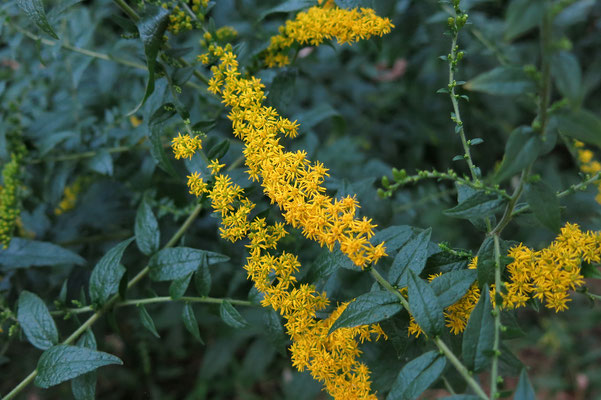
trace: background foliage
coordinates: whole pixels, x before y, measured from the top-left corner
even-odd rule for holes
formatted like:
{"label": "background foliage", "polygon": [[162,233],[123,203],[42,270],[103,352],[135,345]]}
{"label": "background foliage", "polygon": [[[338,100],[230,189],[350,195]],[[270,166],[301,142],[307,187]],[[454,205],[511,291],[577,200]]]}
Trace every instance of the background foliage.
{"label": "background foliage", "polygon": [[[168,34],[168,49],[159,53],[154,89],[140,109],[136,108],[147,91],[147,57],[159,44],[139,33],[135,25],[113,1],[84,2],[67,0],[46,3],[47,27],[40,30],[19,6],[25,1],[7,1],[0,6],[0,159],[7,164],[10,132],[20,132],[27,149],[23,167],[21,220],[9,250],[0,251],[0,300],[5,313],[0,358],[0,394],[9,391],[36,366],[41,350],[50,347],[79,326],[83,315],[55,319],[58,329],[43,315],[38,316],[29,335],[27,317],[17,315],[15,303],[43,301],[54,311],[104,302],[119,288],[102,285],[105,275],[93,276],[92,269],[104,261],[125,266],[107,273],[131,278],[146,265],[149,255],[168,242],[193,209],[197,200],[187,193],[184,175],[203,166],[199,159],[177,163],[164,148],[172,138],[190,126],[207,133],[206,150],[235,168],[230,172],[266,213],[275,213],[246,178],[239,160],[242,144],[232,138],[230,124],[218,99],[208,94],[193,69],[208,75],[202,66],[184,66],[179,57],[192,64],[201,52],[199,30]],[[404,186],[387,199],[377,196],[381,176],[391,176],[391,168],[405,169],[410,175],[421,169],[469,173],[463,160],[451,161],[463,152],[450,117],[449,97],[436,91],[448,84],[448,65],[438,57],[449,53],[450,39],[446,34],[449,6],[436,1],[380,0],[371,3],[378,15],[390,17],[396,28],[383,38],[344,46],[333,45],[302,50],[291,67],[253,71],[257,55],[284,20],[312,2],[291,1],[281,13],[278,1],[222,0],[213,5],[207,27],[229,25],[239,33],[235,48],[241,63],[257,74],[268,87],[268,102],[284,115],[301,123],[301,136],[288,144],[293,149],[302,149],[331,169],[325,186],[336,196],[357,193],[363,215],[373,218],[381,228],[405,224],[423,228],[433,227],[430,240],[477,252],[484,236],[468,222],[442,213],[457,204],[454,182],[430,180]],[[173,302],[117,308],[94,325],[95,338],[84,336],[79,345],[117,355],[126,367],[112,366],[97,370],[98,398],[169,399],[301,399],[328,398],[308,373],[295,372],[286,353],[287,338],[274,312],[256,306]],[[462,1],[471,21],[458,38],[465,53],[457,79],[465,80],[469,102],[461,102],[464,125],[470,137],[484,140],[472,149],[475,164],[487,175],[500,165],[510,133],[519,125],[530,125],[536,112],[535,87],[540,59],[538,27],[545,1]],[[601,146],[601,52],[601,4],[592,0],[549,2],[560,9],[552,28],[552,103],[565,115],[549,129],[558,144],[535,164],[534,172],[555,192],[579,182],[577,154],[571,139],[556,132],[565,123],[593,150]],[[592,399],[601,396],[601,314],[586,296],[574,294],[569,311],[558,314],[545,308],[517,312],[520,330],[507,344],[530,369],[529,374],[540,398]],[[207,205],[180,240],[180,245],[226,255],[222,257],[194,253],[189,257],[204,257],[202,276],[187,288],[191,275],[182,273],[141,281],[126,294],[128,298],[203,296],[257,302],[243,268],[247,250],[240,243],[232,245],[218,238],[218,222]],[[300,256],[304,281],[315,282],[336,303],[369,291],[373,281],[293,231],[284,246]],[[402,366],[422,353],[423,342],[403,332],[379,345],[365,344],[363,357],[373,370],[374,389],[386,394]],[[561,199],[561,221],[577,222],[586,229],[601,230],[595,187]],[[556,234],[526,212],[509,225],[503,236],[535,248],[546,247]],[[72,389],[67,384],[42,391],[32,386],[26,390],[43,398],[69,398]],[[508,375],[519,376],[520,362],[510,359],[502,365]],[[9,328],[17,319],[22,329],[9,338]],[[504,177],[506,187],[515,183],[516,170]],[[38,343],[31,337],[39,328],[47,332]],[[590,280],[588,289],[599,294],[601,286]],[[97,365],[119,362],[106,356]]]}

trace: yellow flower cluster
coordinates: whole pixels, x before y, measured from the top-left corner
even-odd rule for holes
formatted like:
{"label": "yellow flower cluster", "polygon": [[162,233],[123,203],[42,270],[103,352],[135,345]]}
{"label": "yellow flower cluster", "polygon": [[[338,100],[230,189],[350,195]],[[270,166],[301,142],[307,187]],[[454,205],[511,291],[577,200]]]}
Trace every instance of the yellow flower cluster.
{"label": "yellow flower cluster", "polygon": [[386,254],[383,245],[373,246],[369,240],[373,235],[374,226],[369,218],[356,219],[355,215],[359,205],[355,198],[350,196],[340,199],[333,199],[325,194],[325,189],[322,185],[328,170],[319,162],[313,163],[307,160],[305,151],[287,152],[280,143],[280,134],[294,138],[297,134],[298,124],[280,116],[273,108],[264,106],[264,85],[255,77],[241,78],[236,57],[228,48],[212,46],[213,56],[220,57],[221,65],[212,67],[213,75],[209,81],[209,91],[221,95],[223,103],[232,108],[228,116],[232,122],[234,135],[245,143],[244,154],[250,177],[254,180],[262,180],[263,191],[280,209],[287,223],[295,227],[301,227],[305,236],[332,250],[337,242],[342,250],[356,265],[364,266],[374,262]]}
{"label": "yellow flower cluster", "polygon": [[601,259],[601,234],[597,232],[582,232],[577,224],[567,223],[553,242],[548,247],[538,251],[532,250],[521,244],[511,249],[508,254],[513,260],[507,267],[511,281],[505,284],[506,292],[503,296],[504,307],[511,308],[523,307],[531,296],[545,302],[547,307],[559,311],[567,309],[568,292],[583,284],[583,277],[580,270],[580,265],[583,260],[589,263],[599,263]]}
{"label": "yellow flower cluster", "polygon": [[[579,141],[575,141],[575,145],[577,149],[578,154],[578,158],[580,165],[580,170],[585,173],[593,175],[601,171],[601,163],[594,159],[594,153],[590,150],[584,148],[584,143]],[[596,201],[601,204],[601,180],[596,182],[598,193],[595,198]]]}
{"label": "yellow flower cluster", "polygon": [[269,67],[288,65],[290,61],[287,54],[290,47],[294,44],[317,46],[325,41],[336,38],[339,44],[352,43],[364,39],[389,33],[394,26],[388,18],[378,17],[372,9],[366,8],[348,10],[335,7],[329,0],[323,7],[317,6],[311,7],[307,11],[299,13],[295,20],[288,20],[285,25],[280,27],[278,35],[272,37],[270,44],[266,51],[265,62]]}
{"label": "yellow flower cluster", "polygon": [[194,154],[197,149],[202,149],[202,144],[201,140],[198,136],[192,137],[189,135],[184,135],[178,134],[178,137],[172,139],[172,145],[176,159],[185,158],[191,158]]}
{"label": "yellow flower cluster", "polygon": [[[279,311],[286,321],[285,327],[293,342],[291,349],[293,365],[301,371],[309,368],[314,378],[324,383],[326,390],[337,399],[377,399],[371,392],[368,368],[357,359],[361,352],[356,337],[361,342],[372,339],[372,334],[386,337],[379,325],[368,325],[352,328],[340,328],[328,336],[329,329],[346,307],[347,302],[336,308],[327,319],[316,319],[317,312],[326,308],[329,302],[325,293],[318,293],[314,286],[306,284],[296,285],[295,273],[299,271],[300,263],[295,255],[284,252],[274,256],[279,241],[287,234],[283,223],[268,224],[264,218],[256,218],[249,223],[249,214],[256,205],[246,197],[242,188],[232,182],[230,177],[218,171],[224,166],[214,159],[211,163],[213,185],[210,190],[206,183],[199,185],[203,178],[196,172],[188,177],[190,191],[198,196],[205,194],[211,200],[213,209],[220,214],[222,221],[220,233],[223,238],[234,241],[248,237],[251,242],[247,245],[250,254],[245,269],[259,292],[265,294],[261,304]],[[180,148],[173,142],[173,149],[176,155]]]}

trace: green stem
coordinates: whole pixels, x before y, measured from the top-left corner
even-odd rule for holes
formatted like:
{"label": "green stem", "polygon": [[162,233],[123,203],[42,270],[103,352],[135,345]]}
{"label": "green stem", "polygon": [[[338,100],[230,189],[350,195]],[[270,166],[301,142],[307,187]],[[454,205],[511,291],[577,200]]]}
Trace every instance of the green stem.
{"label": "green stem", "polygon": [[[105,305],[91,316],[75,331],[66,339],[61,344],[69,344],[73,342],[117,303],[120,297],[119,294],[115,294],[107,301]],[[171,238],[163,248],[173,247],[189,227],[201,211],[202,205],[198,204],[179,229]],[[11,400],[33,381],[37,375],[37,369],[33,371],[10,392],[6,396],[1,399],[5,400]],[[147,275],[150,267],[146,266],[133,278],[128,282],[127,287],[129,289]]]}
{"label": "green stem", "polygon": [[511,221],[515,207],[523,191],[527,178],[529,175],[532,165],[532,164],[522,171],[522,172],[518,186],[515,190],[510,199],[506,207],[503,215],[501,219],[497,225],[490,233],[492,235],[499,235],[506,226]]}
{"label": "green stem", "polygon": [[[500,311],[501,306],[494,298],[494,309],[493,313],[494,317],[494,330],[493,351],[491,373],[490,398],[495,400],[498,396],[498,391],[497,387],[499,379],[498,376],[498,366],[500,351],[501,312]],[[494,248],[495,272],[495,298],[497,293],[501,294],[502,286],[501,278],[500,245],[500,239],[498,234],[493,234]]]}
{"label": "green stem", "polygon": [[[439,337],[434,337],[433,341],[439,349],[450,361],[456,368],[468,384],[481,399],[485,400],[489,400],[487,396],[479,385],[470,374],[468,370],[446,345]],[[396,289],[373,267],[370,268],[370,273],[378,283],[391,293],[395,294],[405,309],[409,311],[410,310],[408,302],[400,292],[400,291]]]}
{"label": "green stem", "polygon": [[464,152],[464,157],[468,165],[472,178],[475,182],[479,182],[478,174],[476,172],[476,168],[473,162],[469,145],[466,136],[463,123],[460,112],[458,101],[459,96],[456,93],[455,89],[456,83],[454,75],[456,70],[456,64],[454,64],[457,57],[457,50],[458,28],[453,29],[453,36],[450,57],[448,61],[449,65],[449,92],[455,116],[455,122],[457,125]]}
{"label": "green stem", "polygon": [[112,0],[134,21],[134,22],[138,22],[140,19],[139,15],[137,14],[135,10],[130,7],[124,0]]}
{"label": "green stem", "polygon": [[[179,301],[195,303],[199,303],[220,304],[227,301],[234,305],[247,306],[255,306],[257,305],[249,301],[223,298],[203,297],[196,297],[186,296],[175,299],[169,296],[156,297],[139,299],[134,299],[121,301],[114,304],[113,308],[117,308],[147,304],[170,302]],[[78,314],[92,312],[95,310],[90,306],[86,306],[79,308],[70,308],[63,310],[50,312],[53,315]]]}
{"label": "green stem", "polygon": [[434,337],[434,342],[440,350],[449,360],[465,380],[468,385],[472,388],[478,397],[484,400],[490,400],[486,394],[480,386],[474,379],[471,375],[469,371],[453,353],[443,341],[438,337]]}

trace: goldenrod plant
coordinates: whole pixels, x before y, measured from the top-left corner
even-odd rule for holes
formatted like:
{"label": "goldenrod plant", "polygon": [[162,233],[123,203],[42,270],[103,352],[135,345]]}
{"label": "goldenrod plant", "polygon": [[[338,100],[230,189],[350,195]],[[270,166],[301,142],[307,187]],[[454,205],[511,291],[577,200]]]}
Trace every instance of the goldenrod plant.
{"label": "goldenrod plant", "polygon": [[601,9],[594,1],[512,0],[506,4],[474,1],[223,0],[105,0],[94,2],[12,0],[0,6],[0,89],[2,186],[0,196],[0,398],[31,398],[282,399],[499,399],[595,398],[601,395],[599,352],[601,233],[598,193],[601,171],[596,154],[601,143],[601,56],[590,50],[601,44]]}

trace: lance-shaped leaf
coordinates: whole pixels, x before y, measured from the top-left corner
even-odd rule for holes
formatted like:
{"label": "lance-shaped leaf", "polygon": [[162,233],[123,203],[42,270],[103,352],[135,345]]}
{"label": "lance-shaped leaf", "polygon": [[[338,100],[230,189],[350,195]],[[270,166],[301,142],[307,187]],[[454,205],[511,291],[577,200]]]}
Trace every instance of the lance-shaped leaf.
{"label": "lance-shaped leaf", "polygon": [[601,118],[590,111],[583,109],[569,112],[571,113],[560,114],[555,117],[559,131],[563,134],[586,143],[595,145],[601,148]]}
{"label": "lance-shaped leaf", "polygon": [[122,361],[117,357],[113,355],[83,347],[64,345],[57,345],[45,351],[40,358],[38,362],[37,369],[38,373],[34,383],[41,388],[47,388],[94,370],[100,367],[113,364],[117,364],[121,365]]}
{"label": "lance-shaped leaf", "polygon": [[536,396],[528,377],[526,370],[522,369],[516,389],[514,395],[514,400],[536,400]]}
{"label": "lance-shaped leaf", "polygon": [[192,272],[196,271],[205,256],[208,265],[228,261],[229,257],[221,254],[202,250],[185,247],[176,247],[174,248],[167,248],[160,251],[153,256],[149,261],[150,275],[151,279],[157,281],[164,281],[177,279],[185,276]]}
{"label": "lance-shaped leaf", "polygon": [[412,271],[409,270],[408,289],[410,312],[422,330],[428,335],[435,336],[442,332],[444,325],[443,310],[439,303],[437,298],[432,288]]}
{"label": "lance-shaped leaf", "polygon": [[151,255],[159,249],[160,234],[158,222],[146,198],[144,198],[137,211],[134,228],[136,243],[141,252],[147,255]]}
{"label": "lance-shaped leaf", "polygon": [[[77,377],[71,381],[71,386],[73,395],[76,400],[94,400],[95,398],[97,376],[96,371],[91,371]],[[77,343],[77,346],[96,350],[96,346],[97,346],[95,338],[91,330],[87,330],[80,338]]]}
{"label": "lance-shaped leaf", "polygon": [[512,132],[505,146],[505,153],[501,164],[494,178],[494,182],[500,182],[512,176],[528,166],[537,158],[542,145],[540,135],[536,133],[529,127],[519,127]]}
{"label": "lance-shaped leaf", "polygon": [[442,308],[445,308],[455,303],[462,298],[475,280],[476,278],[476,270],[458,270],[446,273],[432,280],[430,285],[437,297],[439,303]]}
{"label": "lance-shaped leaf", "polygon": [[26,14],[28,18],[36,24],[40,29],[48,34],[54,38],[58,40],[59,38],[52,28],[48,22],[42,1],[43,0],[17,0],[17,4],[22,11]]}
{"label": "lance-shaped leaf", "polygon": [[45,350],[58,343],[58,332],[55,324],[48,309],[42,300],[36,295],[28,291],[22,291],[19,297],[18,306],[17,319],[27,338],[31,344],[40,349]]}
{"label": "lance-shaped leaf", "polygon": [[120,281],[126,270],[124,266],[120,264],[121,259],[126,248],[135,238],[130,238],[120,243],[107,252],[99,261],[94,268],[90,277],[90,288],[89,286],[90,297],[93,303],[101,305],[105,304],[109,297],[118,291]]}
{"label": "lance-shaped leaf", "polygon": [[446,215],[457,218],[468,219],[479,218],[494,214],[503,208],[505,201],[499,195],[492,193],[487,193],[484,191],[478,191],[454,207],[443,211]]}
{"label": "lance-shaped leaf", "polygon": [[154,90],[155,80],[156,58],[162,42],[163,35],[167,27],[169,20],[169,10],[156,6],[146,5],[147,12],[140,20],[137,25],[141,40],[143,41],[146,58],[148,73],[148,80],[145,93],[143,99],[135,109],[131,111],[128,115],[132,115],[137,112]]}
{"label": "lance-shaped leaf", "polygon": [[478,91],[494,95],[521,95],[530,92],[536,91],[536,85],[534,81],[522,68],[510,67],[498,67],[494,69],[477,76],[468,82],[463,87],[468,90]]}
{"label": "lance-shaped leaf", "polygon": [[140,319],[143,326],[145,328],[154,336],[157,338],[161,338],[157,331],[154,322],[152,318],[143,305],[139,305],[138,307],[139,311]]}
{"label": "lance-shaped leaf", "polygon": [[228,325],[234,328],[239,329],[248,326],[248,323],[233,306],[229,301],[225,300],[220,304],[220,315],[222,320]]}
{"label": "lance-shaped leaf", "polygon": [[397,296],[387,291],[373,291],[360,296],[350,303],[330,328],[329,334],[338,328],[347,327],[353,327],[376,323],[387,319],[399,312],[402,307]]}
{"label": "lance-shaped leaf", "polygon": [[486,354],[493,348],[494,336],[494,319],[492,315],[492,308],[489,296],[489,289],[486,284],[482,289],[482,293],[476,306],[470,315],[466,328],[463,335],[462,352],[462,357],[467,368],[477,372],[483,370],[488,364],[490,360]]}
{"label": "lance-shaped leaf", "polygon": [[184,306],[182,313],[182,317],[184,324],[186,328],[192,335],[196,339],[202,344],[205,344],[200,335],[198,324],[191,304],[187,303]]}
{"label": "lance-shaped leaf", "polygon": [[434,351],[429,351],[406,364],[399,373],[386,400],[410,400],[417,399],[430,385],[436,381],[442,372],[446,364],[445,357]]}
{"label": "lance-shaped leaf", "polygon": [[421,232],[413,235],[400,247],[389,272],[389,281],[394,285],[401,287],[407,286],[408,272],[411,271],[416,274],[420,274],[424,268],[426,264],[431,233],[431,227]]}
{"label": "lance-shaped leaf", "polygon": [[35,266],[50,266],[64,264],[70,264],[83,265],[86,261],[82,257],[71,251],[51,243],[18,238],[13,238],[8,248],[0,251],[0,270],[5,270]]}

